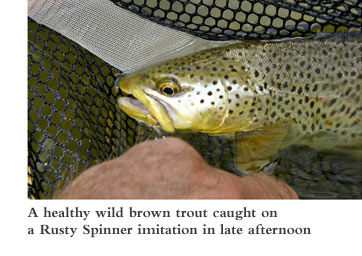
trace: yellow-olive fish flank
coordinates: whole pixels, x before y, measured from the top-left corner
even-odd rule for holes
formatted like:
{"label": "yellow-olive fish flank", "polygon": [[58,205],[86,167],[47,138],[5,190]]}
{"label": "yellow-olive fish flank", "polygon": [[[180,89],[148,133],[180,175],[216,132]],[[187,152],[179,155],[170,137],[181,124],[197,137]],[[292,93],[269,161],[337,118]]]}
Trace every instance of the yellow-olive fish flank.
{"label": "yellow-olive fish flank", "polygon": [[151,126],[159,126],[167,132],[172,132],[176,129],[206,132],[210,134],[231,134],[235,136],[236,163],[240,169],[251,171],[258,169],[270,160],[277,150],[292,143],[307,144],[318,149],[361,150],[362,133],[361,98],[361,71],[362,51],[360,42],[326,41],[296,41],[269,43],[255,43],[237,44],[207,50],[183,57],[163,62],[122,78],[118,83],[123,92],[134,97],[121,97],[118,104],[125,113]]}

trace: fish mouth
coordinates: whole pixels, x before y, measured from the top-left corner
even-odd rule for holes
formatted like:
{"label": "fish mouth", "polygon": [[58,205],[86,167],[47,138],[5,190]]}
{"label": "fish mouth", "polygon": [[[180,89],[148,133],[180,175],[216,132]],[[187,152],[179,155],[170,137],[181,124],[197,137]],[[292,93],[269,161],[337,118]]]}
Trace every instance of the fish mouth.
{"label": "fish mouth", "polygon": [[150,126],[161,126],[164,131],[171,133],[175,131],[173,122],[164,106],[155,98],[151,97],[140,88],[132,88],[129,96],[125,97],[121,97],[118,99],[118,103],[122,111],[123,111],[128,115],[132,117],[141,122],[143,122]]}

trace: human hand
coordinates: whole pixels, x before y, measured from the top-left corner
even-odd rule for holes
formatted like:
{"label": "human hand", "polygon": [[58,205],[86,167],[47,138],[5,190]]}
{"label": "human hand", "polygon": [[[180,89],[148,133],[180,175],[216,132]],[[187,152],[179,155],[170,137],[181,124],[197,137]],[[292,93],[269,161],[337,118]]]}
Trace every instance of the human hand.
{"label": "human hand", "polygon": [[179,139],[170,137],[165,139],[144,142],[136,145],[117,158],[92,167],[81,174],[61,193],[56,197],[60,199],[283,199],[297,199],[298,197],[295,191],[272,175],[266,174],[257,174],[249,176],[240,177],[222,170],[212,167],[206,163],[195,149],[185,142]]}

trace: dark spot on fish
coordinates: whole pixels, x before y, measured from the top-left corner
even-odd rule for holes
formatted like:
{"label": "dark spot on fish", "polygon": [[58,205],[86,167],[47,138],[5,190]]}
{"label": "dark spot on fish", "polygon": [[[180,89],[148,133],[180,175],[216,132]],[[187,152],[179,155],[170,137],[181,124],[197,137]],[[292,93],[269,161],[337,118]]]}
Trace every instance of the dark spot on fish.
{"label": "dark spot on fish", "polygon": [[276,112],[274,110],[271,114],[272,119],[276,114]]}
{"label": "dark spot on fish", "polygon": [[293,92],[297,89],[295,88],[297,87],[293,86],[292,85],[291,92]]}
{"label": "dark spot on fish", "polygon": [[338,100],[334,98],[335,99],[330,100],[328,104],[328,106],[331,106]]}
{"label": "dark spot on fish", "polygon": [[286,80],[283,84],[283,87],[286,88],[288,87],[288,82]]}
{"label": "dark spot on fish", "polygon": [[204,79],[204,76],[200,76],[199,79],[202,80]]}
{"label": "dark spot on fish", "polygon": [[241,66],[241,70],[246,70],[246,67],[245,66]]}
{"label": "dark spot on fish", "polygon": [[339,72],[338,71],[337,76],[340,80],[342,78],[342,74],[343,73]]}
{"label": "dark spot on fish", "polygon": [[231,103],[233,101],[230,99],[228,99],[228,103]]}
{"label": "dark spot on fish", "polygon": [[288,112],[284,114],[285,117],[289,117],[290,115],[290,113]]}
{"label": "dark spot on fish", "polygon": [[217,81],[215,79],[212,83],[214,84],[212,85],[216,85],[217,83]]}
{"label": "dark spot on fish", "polygon": [[305,131],[307,127],[304,123],[302,126],[303,131]]}
{"label": "dark spot on fish", "polygon": [[315,71],[316,74],[320,74],[320,69],[318,68],[316,68]]}
{"label": "dark spot on fish", "polygon": [[210,92],[209,90],[208,95],[211,96],[212,94],[211,90]]}
{"label": "dark spot on fish", "polygon": [[303,112],[299,109],[298,108],[297,114],[300,116],[302,113]]}
{"label": "dark spot on fish", "polygon": [[254,73],[255,77],[258,77],[259,76],[259,72],[256,70]]}
{"label": "dark spot on fish", "polygon": [[301,61],[300,64],[300,66],[304,66],[305,65],[305,61]]}
{"label": "dark spot on fish", "polygon": [[355,76],[356,74],[355,70],[354,72],[353,70],[350,74],[351,76]]}
{"label": "dark spot on fish", "polygon": [[232,82],[233,84],[237,84],[237,80],[233,80]]}
{"label": "dark spot on fish", "polygon": [[276,79],[279,79],[280,78],[280,74],[278,72],[276,75]]}
{"label": "dark spot on fish", "polygon": [[194,78],[194,74],[190,74],[190,77],[191,79]]}
{"label": "dark spot on fish", "polygon": [[309,101],[309,97],[307,95],[305,98],[305,103],[308,103]]}
{"label": "dark spot on fish", "polygon": [[244,101],[244,104],[247,105],[248,103],[248,101]]}
{"label": "dark spot on fish", "polygon": [[287,70],[285,71],[289,71],[291,68],[289,64],[287,64],[285,69]]}
{"label": "dark spot on fish", "polygon": [[317,108],[316,114],[319,114],[320,112],[320,108]]}
{"label": "dark spot on fish", "polygon": [[230,114],[234,113],[232,112],[234,111],[230,109],[228,112]]}
{"label": "dark spot on fish", "polygon": [[275,106],[276,104],[276,102],[272,102],[272,106]]}
{"label": "dark spot on fish", "polygon": [[231,91],[232,89],[231,85],[230,87],[229,85],[227,88],[228,91]]}
{"label": "dark spot on fish", "polygon": [[347,96],[348,96],[352,89],[350,86],[346,91],[345,94]]}
{"label": "dark spot on fish", "polygon": [[218,92],[221,90],[218,88],[215,90]]}
{"label": "dark spot on fish", "polygon": [[244,87],[244,89],[242,89],[246,92],[250,90],[249,89],[248,87]]}
{"label": "dark spot on fish", "polygon": [[226,80],[230,78],[228,77],[230,76],[226,75],[224,77]]}
{"label": "dark spot on fish", "polygon": [[266,67],[265,69],[268,74],[270,71],[270,67]]}
{"label": "dark spot on fish", "polygon": [[238,103],[235,104],[237,108],[238,107],[241,105]]}
{"label": "dark spot on fish", "polygon": [[320,116],[324,119],[326,118],[326,114],[324,113]]}
{"label": "dark spot on fish", "polygon": [[237,98],[241,97],[240,96],[238,93],[234,96]]}
{"label": "dark spot on fish", "polygon": [[197,70],[200,70],[201,68],[198,64],[196,67]]}
{"label": "dark spot on fish", "polygon": [[222,99],[223,97],[223,95],[221,95],[220,94],[219,99]]}
{"label": "dark spot on fish", "polygon": [[211,105],[214,105],[216,103],[213,101],[211,101]]}
{"label": "dark spot on fish", "polygon": [[341,135],[346,135],[347,132],[344,130],[341,132]]}
{"label": "dark spot on fish", "polygon": [[278,99],[279,103],[280,102],[284,99],[283,98],[279,96]]}
{"label": "dark spot on fish", "polygon": [[297,93],[300,95],[302,92],[302,88],[300,87],[299,86]]}
{"label": "dark spot on fish", "polygon": [[300,71],[299,73],[299,77],[302,78],[303,78],[304,75],[303,72]]}
{"label": "dark spot on fish", "polygon": [[205,102],[204,101],[202,98],[200,101],[201,104]]}
{"label": "dark spot on fish", "polygon": [[316,83],[313,88],[314,93],[318,88],[318,85]]}
{"label": "dark spot on fish", "polygon": [[309,84],[306,84],[304,88],[305,88],[306,92],[308,92],[310,88],[309,89]]}
{"label": "dark spot on fish", "polygon": [[310,104],[310,108],[313,108],[314,105],[314,101],[311,101]]}
{"label": "dark spot on fish", "polygon": [[244,112],[244,111],[242,111],[238,113],[240,114],[238,115],[242,115]]}
{"label": "dark spot on fish", "polygon": [[350,115],[349,117],[352,118],[356,113],[356,111],[353,111]]}
{"label": "dark spot on fish", "polygon": [[217,68],[215,67],[212,68],[213,71],[217,71]]}

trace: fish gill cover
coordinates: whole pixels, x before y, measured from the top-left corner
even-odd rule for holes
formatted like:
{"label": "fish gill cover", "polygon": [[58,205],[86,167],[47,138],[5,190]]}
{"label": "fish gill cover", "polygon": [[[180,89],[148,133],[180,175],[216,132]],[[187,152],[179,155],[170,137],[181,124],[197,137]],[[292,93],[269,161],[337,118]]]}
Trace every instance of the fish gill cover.
{"label": "fish gill cover", "polygon": [[[117,98],[123,94],[115,86],[115,81],[123,72],[111,66],[76,43],[29,18],[28,23],[28,100],[28,148],[29,152],[28,191],[28,198],[51,198],[54,192],[70,182],[75,177],[88,167],[120,155],[135,143],[158,136],[122,112],[117,106]],[[244,39],[270,39],[310,35],[319,32],[359,31],[361,26],[361,4],[357,1],[333,1],[329,2],[311,1],[198,1],[170,1],[136,0],[134,1],[111,1],[124,8],[156,22],[203,38],[217,40]],[[361,169],[360,162],[355,162],[344,156],[318,152],[311,148],[292,146],[280,152],[276,167],[275,174],[295,189],[301,198],[361,198]],[[221,137],[201,133],[179,135],[194,146],[211,165],[233,172],[239,173],[230,160],[234,158],[231,142]]]}

